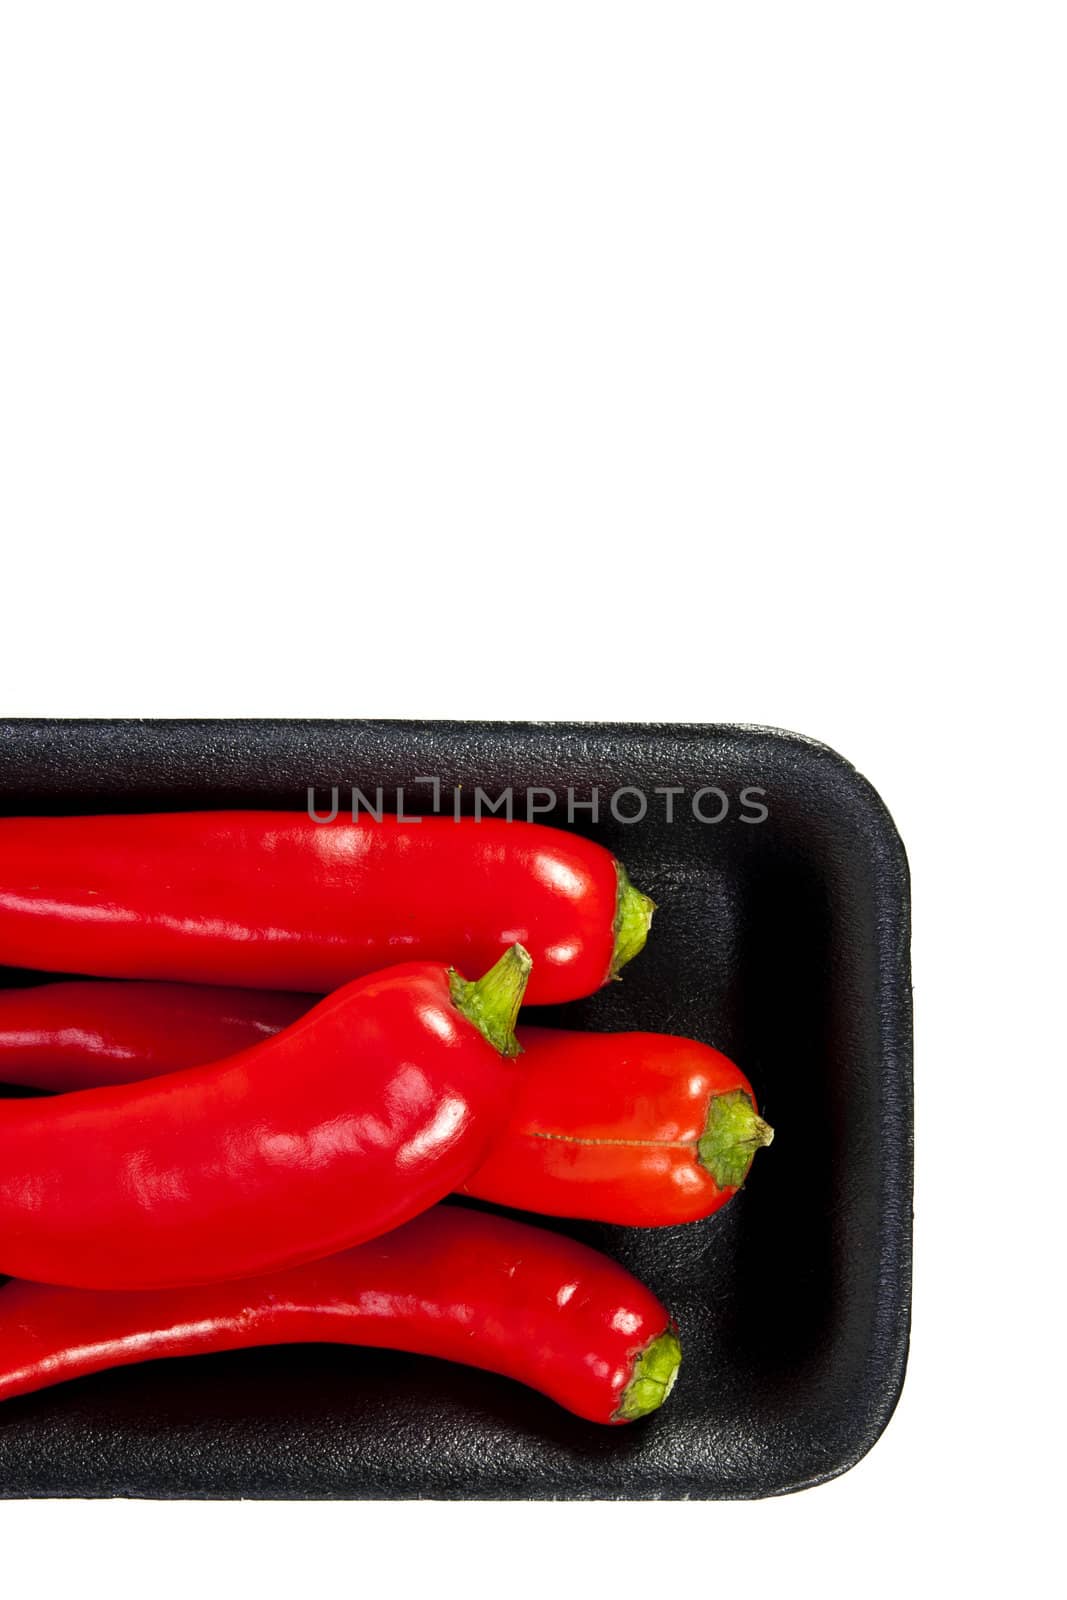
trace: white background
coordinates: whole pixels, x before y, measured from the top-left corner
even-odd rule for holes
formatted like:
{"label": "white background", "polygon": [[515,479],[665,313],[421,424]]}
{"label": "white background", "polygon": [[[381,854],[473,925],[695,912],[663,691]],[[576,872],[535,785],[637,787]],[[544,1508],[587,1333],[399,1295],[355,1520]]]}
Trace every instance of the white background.
{"label": "white background", "polygon": [[875,1451],[842,1480],[792,1499],[754,1505],[0,1505],[4,1574],[25,1554],[34,1584],[132,1594],[385,1592],[510,1593],[898,1594],[910,1584],[1049,1594],[1057,1582],[1062,1448],[1063,1098],[1061,611],[1052,565],[1065,526],[1064,10],[1056,4],[676,4],[491,4],[9,4],[0,8],[0,399],[3,710],[22,715],[335,715],[742,720],[792,727],[836,745],[882,790],[908,846],[914,876],[917,1127],[915,1318],[910,1372],[898,1413]]}

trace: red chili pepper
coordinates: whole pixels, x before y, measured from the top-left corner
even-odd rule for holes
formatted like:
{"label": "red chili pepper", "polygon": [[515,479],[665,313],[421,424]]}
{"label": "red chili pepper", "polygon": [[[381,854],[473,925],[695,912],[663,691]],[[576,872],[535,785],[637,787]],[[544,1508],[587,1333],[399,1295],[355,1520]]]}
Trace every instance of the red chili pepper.
{"label": "red chili pepper", "polygon": [[353,982],[276,1036],[223,1061],[149,1080],[40,1100],[11,1100],[0,1104],[0,1273],[89,1288],[143,1288],[244,1276],[326,1255],[395,1227],[450,1192],[471,1173],[506,1111],[517,1073],[499,1058],[517,1050],[512,1030],[529,967],[529,955],[516,945],[477,983],[468,983],[437,964],[407,964]]}
{"label": "red chili pepper", "polygon": [[135,1081],[219,1060],[275,1034],[312,1008],[318,997],[273,991],[145,982],[71,981],[0,990],[0,1081],[56,1091],[71,1091]]}
{"label": "red chili pepper", "polygon": [[752,1086],[737,1066],[719,1051],[689,1039],[653,1033],[600,1034],[523,1027],[519,1032],[524,1067],[506,1122],[495,1136],[486,1159],[460,1191],[515,1208],[635,1226],[678,1224],[718,1212],[743,1183],[757,1149],[770,1143],[774,1132],[758,1115]]}
{"label": "red chili pepper", "polygon": [[431,817],[412,823],[363,816],[320,824],[304,813],[232,811],[228,812],[5,819],[0,822],[0,963],[68,973],[327,992],[361,974],[404,960],[431,960],[483,971],[516,941],[528,948],[535,962],[528,999],[532,1004],[568,1001],[594,992],[644,945],[653,908],[606,849],[583,838],[531,823]]}
{"label": "red chili pepper", "polygon": [[[693,1220],[717,1212],[744,1180],[756,1150],[771,1141],[772,1131],[758,1114],[752,1086],[739,1068],[720,1052],[688,1039],[653,1033],[600,1034],[520,1027],[517,1035],[525,1053],[509,1115],[495,1136],[488,1157],[464,1186],[464,1192],[516,1208],[630,1225],[662,1225]],[[311,1003],[307,997],[167,985],[72,983],[0,993],[0,1079],[56,1089],[85,1087],[170,1070],[218,1056],[227,1045],[252,1040],[271,1025],[270,1006],[278,1005],[277,1027]]]}
{"label": "red chili pepper", "polygon": [[657,1408],[672,1390],[681,1349],[667,1313],[655,1296],[615,1262],[574,1241],[510,1220],[453,1206],[440,1206],[381,1238],[326,1259],[251,1279],[180,1289],[105,1293],[19,1282],[0,1288],[0,1400],[105,1369],[152,1359],[282,1343],[314,1341],[390,1348],[449,1359],[506,1375],[536,1388],[581,1417],[600,1423],[629,1422]]}

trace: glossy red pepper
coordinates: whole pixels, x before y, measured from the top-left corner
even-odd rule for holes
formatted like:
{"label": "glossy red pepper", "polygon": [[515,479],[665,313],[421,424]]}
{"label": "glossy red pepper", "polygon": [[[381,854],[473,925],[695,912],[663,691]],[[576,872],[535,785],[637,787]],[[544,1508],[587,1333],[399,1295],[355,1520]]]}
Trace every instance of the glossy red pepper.
{"label": "glossy red pepper", "polygon": [[[463,1187],[467,1193],[519,1209],[633,1225],[662,1225],[694,1220],[719,1210],[743,1182],[756,1150],[771,1141],[772,1131],[758,1115],[752,1085],[736,1065],[720,1052],[692,1040],[654,1033],[601,1034],[521,1027],[517,1036],[525,1052],[510,1112],[495,1136],[487,1158]],[[172,985],[73,983],[0,993],[0,1079],[54,1089],[81,1088],[169,1070],[219,1055],[225,1043],[252,1040],[270,1025],[270,1005],[281,1007],[276,1027],[310,1003],[308,998]]]}
{"label": "glossy red pepper", "polygon": [[523,1068],[507,1120],[494,1139],[485,1160],[464,1185],[462,1192],[508,1206],[550,1214],[639,1226],[679,1224],[718,1212],[743,1183],[757,1149],[772,1142],[773,1132],[758,1114],[751,1083],[731,1060],[713,1048],[685,1038],[642,1032],[599,1034],[522,1027]]}
{"label": "glossy red pepper", "polygon": [[0,1289],[0,1400],[104,1369],[151,1359],[282,1343],[313,1341],[384,1347],[449,1359],[506,1375],[536,1388],[579,1416],[600,1423],[621,1423],[645,1415],[666,1400],[676,1375],[681,1353],[669,1316],[656,1297],[614,1261],[574,1241],[511,1220],[450,1205],[434,1208],[384,1237],[319,1261],[250,1279],[181,1289],[103,1293],[15,1281]]}
{"label": "glossy red pepper", "polygon": [[55,1091],[70,1091],[130,1082],[219,1060],[269,1037],[298,1019],[316,1003],[317,996],[272,991],[151,982],[67,981],[0,990],[0,1081]]}
{"label": "glossy red pepper", "polygon": [[512,1031],[530,960],[517,945],[481,980],[469,984],[435,963],[406,964],[361,979],[335,993],[282,1033],[224,1060],[153,1079],[39,1100],[0,1102],[0,1272],[32,1280],[106,1289],[179,1285],[247,1275],[323,1256],[395,1227],[457,1187],[476,1165],[505,1113],[517,1074],[499,1055],[516,1050]]}
{"label": "glossy red pepper", "polygon": [[521,942],[535,959],[528,1003],[558,1003],[593,993],[643,946],[653,908],[606,849],[583,838],[536,824],[436,817],[410,822],[365,815],[317,824],[307,813],[234,811],[194,813],[0,819],[0,963],[65,973],[327,992],[361,974],[404,960],[430,960],[481,972],[494,963],[506,947]]}

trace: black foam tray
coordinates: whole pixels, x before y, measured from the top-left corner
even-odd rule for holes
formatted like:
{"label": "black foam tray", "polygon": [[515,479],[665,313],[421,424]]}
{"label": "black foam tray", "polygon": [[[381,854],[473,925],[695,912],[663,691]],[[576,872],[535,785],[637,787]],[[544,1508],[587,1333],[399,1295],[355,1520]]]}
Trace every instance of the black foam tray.
{"label": "black foam tray", "polygon": [[[681,1228],[639,1231],[576,1223],[568,1231],[618,1256],[675,1310],[686,1346],[680,1380],[667,1407],[625,1430],[585,1424],[509,1380],[404,1355],[317,1346],[236,1353],[122,1369],[11,1402],[0,1408],[0,1496],[729,1498],[769,1496],[816,1484],[848,1469],[878,1439],[903,1383],[909,1329],[912,1127],[908,872],[902,846],[881,799],[841,756],[801,736],[751,727],[355,722],[12,721],[0,723],[0,810],[10,814],[246,805],[304,807],[308,785],[406,789],[408,809],[430,809],[429,776],[469,809],[477,785],[491,795],[537,789],[538,820],[568,826],[568,790],[577,803],[599,790],[600,820],[575,807],[575,825],[617,852],[660,906],[651,943],[616,986],[542,1018],[590,1028],[684,1032],[720,1047],[744,1066],[778,1135],[739,1196],[718,1218]],[[648,798],[647,814],[634,823],[612,815],[610,797],[627,787]],[[617,813],[639,811],[639,795],[618,795]],[[667,823],[665,786],[680,787]]]}

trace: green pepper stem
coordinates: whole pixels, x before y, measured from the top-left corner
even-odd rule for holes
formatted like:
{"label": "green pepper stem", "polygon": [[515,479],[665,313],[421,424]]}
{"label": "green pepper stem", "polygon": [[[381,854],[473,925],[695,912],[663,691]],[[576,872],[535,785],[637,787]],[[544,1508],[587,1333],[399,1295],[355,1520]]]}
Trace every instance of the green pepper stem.
{"label": "green pepper stem", "polygon": [[697,1160],[709,1171],[720,1189],[737,1188],[744,1182],[756,1151],[771,1144],[774,1136],[773,1129],[759,1116],[749,1095],[744,1090],[735,1090],[711,1096],[704,1132],[697,1145]]}
{"label": "green pepper stem", "polygon": [[478,980],[468,981],[452,967],[448,973],[451,997],[458,1010],[473,1024],[501,1055],[512,1058],[522,1051],[515,1034],[515,1025],[532,966],[532,958],[521,944],[516,943],[508,948],[493,967]]}
{"label": "green pepper stem", "polygon": [[621,968],[642,950],[646,942],[656,904],[633,885],[625,868],[620,862],[616,862],[617,884],[616,912],[614,922],[614,944],[609,976],[617,980]]}
{"label": "green pepper stem", "polygon": [[654,1338],[635,1356],[632,1376],[624,1389],[613,1421],[624,1422],[635,1420],[648,1414],[662,1405],[670,1394],[676,1380],[681,1360],[681,1346],[674,1329],[670,1328]]}

